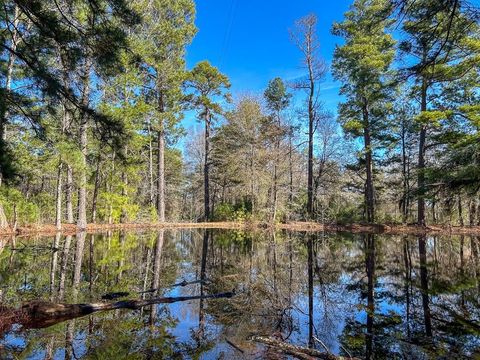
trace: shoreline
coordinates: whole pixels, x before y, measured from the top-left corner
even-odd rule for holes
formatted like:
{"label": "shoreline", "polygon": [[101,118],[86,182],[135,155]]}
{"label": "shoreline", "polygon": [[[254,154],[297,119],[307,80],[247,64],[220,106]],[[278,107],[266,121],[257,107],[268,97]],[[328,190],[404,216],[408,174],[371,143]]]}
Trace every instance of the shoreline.
{"label": "shoreline", "polygon": [[[195,223],[185,222],[108,224],[87,224],[86,233],[100,233],[115,230],[141,230],[168,229],[193,228],[226,229],[265,230],[272,230],[277,229],[304,232],[317,232],[321,231],[332,232],[366,233],[375,234],[406,235],[426,235],[430,234],[447,235],[476,235],[480,236],[480,226],[457,226],[435,225],[423,227],[416,225],[378,224],[363,224],[359,223],[342,225],[338,224],[324,224],[313,222],[295,222],[272,224],[260,222],[233,222],[226,221],[222,222]],[[65,235],[74,235],[81,230],[74,224],[62,224],[62,229],[59,231],[54,225],[48,224],[46,225],[30,225],[18,227],[15,232],[12,228],[0,230],[0,237],[9,237],[16,236],[20,237],[35,236],[51,236],[60,232]]]}

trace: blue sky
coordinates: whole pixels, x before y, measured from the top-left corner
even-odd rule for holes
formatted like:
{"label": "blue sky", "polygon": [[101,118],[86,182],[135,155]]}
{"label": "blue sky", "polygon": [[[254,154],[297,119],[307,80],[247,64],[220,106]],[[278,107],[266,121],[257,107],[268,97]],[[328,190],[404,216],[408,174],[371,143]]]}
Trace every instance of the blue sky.
{"label": "blue sky", "polygon": [[[187,66],[191,69],[198,61],[207,60],[231,78],[233,96],[245,93],[262,94],[269,80],[278,76],[286,80],[292,80],[305,74],[300,67],[301,55],[295,46],[290,42],[288,30],[296,20],[312,12],[319,17],[318,34],[321,45],[321,55],[330,65],[335,44],[342,40],[330,34],[333,21],[341,21],[352,0],[276,0],[197,0],[197,21],[198,33],[188,49],[187,58]],[[323,85],[322,98],[326,107],[332,111],[336,110],[338,99],[338,85],[328,76]],[[186,115],[185,125],[188,127],[192,125],[191,113]]]}

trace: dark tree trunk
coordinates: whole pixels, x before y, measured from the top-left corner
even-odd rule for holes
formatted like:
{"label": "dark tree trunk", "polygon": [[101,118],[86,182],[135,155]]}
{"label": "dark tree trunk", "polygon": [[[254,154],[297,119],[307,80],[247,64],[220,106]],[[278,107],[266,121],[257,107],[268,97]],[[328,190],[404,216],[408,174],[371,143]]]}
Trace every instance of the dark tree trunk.
{"label": "dark tree trunk", "polygon": [[[123,171],[121,176],[122,178],[122,191],[121,193],[123,198],[126,199],[128,195],[127,189],[128,183],[128,177],[125,171]],[[125,207],[125,205],[122,206],[120,221],[122,223],[126,223],[128,220],[128,216],[127,211]]]}
{"label": "dark tree trunk", "polygon": [[97,203],[98,195],[100,184],[100,172],[101,156],[99,155],[97,159],[97,164],[95,174],[94,189],[92,199],[92,223],[96,223],[97,209]]}
{"label": "dark tree trunk", "polygon": [[[205,229],[203,238],[202,249],[201,265],[200,272],[200,295],[201,297],[205,296],[204,291],[204,284],[207,278],[206,272],[207,268],[208,246],[210,235],[210,231],[207,229]],[[199,337],[201,340],[204,336],[205,320],[204,307],[204,303],[203,299],[200,299],[199,306]]]}
{"label": "dark tree trunk", "polygon": [[475,225],[476,209],[476,203],[475,199],[471,199],[469,203],[469,224],[470,226],[474,226]]}
{"label": "dark tree trunk", "polygon": [[[418,167],[418,213],[418,217],[417,221],[419,226],[426,226],[425,213],[425,175],[424,171],[425,167],[425,150],[427,131],[427,125],[422,125],[420,130],[419,139]],[[424,77],[422,81],[421,92],[421,111],[423,112],[427,110],[427,87],[428,89],[427,79]]]}
{"label": "dark tree trunk", "polygon": [[376,254],[375,249],[375,238],[373,234],[367,234],[365,239],[366,245],[366,262],[367,284],[367,324],[366,347],[366,360],[373,358],[373,340],[375,304],[374,294],[375,284],[375,258]]}
{"label": "dark tree trunk", "polygon": [[463,213],[462,202],[461,196],[462,195],[458,194],[458,211],[459,221],[459,225],[463,227],[464,225]]}
{"label": "dark tree trunk", "polygon": [[427,262],[426,243],[426,239],[424,235],[419,238],[419,246],[420,268],[420,276],[422,296],[422,302],[424,314],[424,320],[425,332],[428,337],[432,337],[432,331],[431,316],[429,302],[429,296],[428,275]]}
{"label": "dark tree trunk", "polygon": [[308,315],[309,319],[308,338],[308,344],[309,348],[313,348],[314,344],[314,326],[313,321],[314,323],[313,312],[313,260],[313,246],[314,234],[308,234],[307,248],[308,256]]}
{"label": "dark tree trunk", "polygon": [[364,143],[366,174],[365,194],[366,214],[366,219],[368,223],[373,223],[375,220],[374,197],[373,172],[372,146],[369,119],[369,114],[368,109],[365,103],[363,110],[363,118],[365,126],[364,129]]}
{"label": "dark tree trunk", "polygon": [[205,145],[204,164],[204,221],[210,221],[210,197],[209,174],[209,159],[210,143],[211,117],[209,112],[206,108],[205,113],[205,142],[204,147]]}
{"label": "dark tree trunk", "polygon": [[403,186],[402,207],[401,205],[402,215],[402,220],[405,225],[408,220],[410,204],[410,190],[408,162],[407,155],[406,142],[406,138],[407,130],[403,124],[402,127],[402,134],[401,138],[402,144],[402,168]]}
{"label": "dark tree trunk", "polygon": [[314,93],[314,82],[312,79],[310,83],[309,106],[309,119],[308,142],[308,150],[307,189],[307,217],[312,220],[314,211],[313,206],[313,146],[314,138],[313,140],[314,132],[314,122],[315,118],[313,101]]}

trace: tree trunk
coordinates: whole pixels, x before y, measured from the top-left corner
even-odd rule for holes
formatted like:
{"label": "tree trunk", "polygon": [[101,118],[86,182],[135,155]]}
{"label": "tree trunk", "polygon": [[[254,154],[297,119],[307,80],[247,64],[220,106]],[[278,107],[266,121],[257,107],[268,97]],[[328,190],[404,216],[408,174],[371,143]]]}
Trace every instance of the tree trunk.
{"label": "tree trunk", "polygon": [[[87,113],[83,111],[81,115],[81,120],[79,130],[81,157],[81,169],[79,178],[78,205],[78,213],[77,226],[82,230],[86,230],[87,220],[86,216],[87,194],[87,157],[88,147],[87,149],[88,141],[88,117]],[[91,66],[90,59],[87,59],[85,65],[85,70],[82,81],[83,81],[82,105],[85,109],[89,105],[90,91],[90,70]]]}
{"label": "tree trunk", "polygon": [[289,139],[289,205],[290,211],[293,204],[293,164],[292,153],[293,149],[292,138],[292,134],[290,134]]}
{"label": "tree trunk", "polygon": [[74,223],[73,206],[73,171],[71,165],[67,164],[67,168],[66,189],[66,203],[67,219],[67,223],[72,224]]}
{"label": "tree trunk", "polygon": [[313,107],[314,85],[312,80],[311,85],[309,100],[309,119],[308,142],[308,149],[307,182],[307,215],[308,219],[313,219],[313,146],[314,124],[314,111]]}
{"label": "tree trunk", "polygon": [[407,161],[406,138],[407,130],[404,124],[402,124],[402,133],[401,137],[402,147],[402,168],[403,186],[402,207],[401,205],[402,217],[402,221],[405,225],[408,221],[409,209],[409,199],[410,195],[409,176],[408,166]]}
{"label": "tree trunk", "polygon": [[150,125],[148,125],[149,143],[149,191],[150,195],[149,202],[152,209],[155,205],[155,197],[154,180],[153,159],[153,152],[152,137]]}
{"label": "tree trunk", "polygon": [[459,221],[459,225],[463,227],[464,225],[463,212],[461,196],[462,195],[458,194],[458,211]]}
{"label": "tree trunk", "polygon": [[[14,53],[21,38],[18,36],[19,14],[19,9],[17,5],[15,5],[13,24],[13,28],[11,31],[12,37],[10,46],[13,51],[9,53],[9,54],[6,72],[5,89],[4,93],[0,102],[0,151],[3,151],[6,140],[6,125],[8,117],[8,109],[6,99],[11,89],[14,62],[16,57]],[[9,225],[4,211],[3,204],[0,203],[0,229],[6,229]],[[3,171],[0,167],[0,187],[2,184],[4,175]]]}
{"label": "tree trunk", "polygon": [[22,38],[18,36],[19,16],[19,9],[17,5],[15,5],[14,12],[14,17],[12,22],[13,26],[10,32],[12,37],[10,46],[12,51],[9,52],[6,72],[5,89],[4,97],[1,101],[0,128],[0,141],[6,141],[6,125],[9,115],[5,97],[8,96],[11,89],[11,85],[13,76],[13,69],[16,58],[15,52],[19,43]]}
{"label": "tree trunk", "polygon": [[209,162],[210,140],[210,133],[211,119],[209,111],[205,109],[205,142],[204,147],[205,145],[204,164],[204,221],[207,222],[210,220],[210,198],[209,175]]}
{"label": "tree trunk", "polygon": [[272,199],[272,222],[275,223],[276,219],[277,210],[278,196],[278,170],[279,160],[280,144],[279,133],[281,126],[281,121],[280,112],[277,112],[276,116],[277,120],[276,126],[277,126],[275,137],[276,135],[274,150],[273,178]]}
{"label": "tree trunk", "polygon": [[92,223],[96,223],[97,211],[97,203],[98,195],[100,184],[100,171],[101,155],[99,154],[97,159],[97,163],[95,175],[94,189],[92,199],[92,216],[91,214]]}
{"label": "tree trunk", "polygon": [[374,223],[375,219],[374,198],[373,171],[372,147],[370,129],[369,119],[369,115],[367,105],[364,105],[363,112],[363,118],[365,126],[364,129],[364,136],[366,176],[365,193],[366,211],[366,219],[368,223]]}
{"label": "tree trunk", "polygon": [[61,230],[62,226],[62,180],[63,164],[61,159],[60,158],[59,163],[57,169],[57,175],[56,196],[56,214],[55,223],[57,230]]}
{"label": "tree trunk", "polygon": [[158,221],[163,222],[165,221],[165,166],[164,162],[165,150],[165,134],[162,123],[160,125],[160,129],[157,133],[158,141],[158,146],[157,163],[158,167],[157,190],[157,209]]}
{"label": "tree trunk", "polygon": [[[426,226],[425,215],[425,175],[424,171],[425,165],[425,147],[426,141],[427,129],[426,125],[422,125],[419,136],[419,143],[418,166],[418,217],[417,221],[419,226]],[[422,80],[421,95],[421,111],[423,112],[427,110],[427,80],[424,76]]]}
{"label": "tree trunk", "polygon": [[473,226],[475,225],[476,209],[476,203],[475,199],[471,199],[469,203],[469,226]]}

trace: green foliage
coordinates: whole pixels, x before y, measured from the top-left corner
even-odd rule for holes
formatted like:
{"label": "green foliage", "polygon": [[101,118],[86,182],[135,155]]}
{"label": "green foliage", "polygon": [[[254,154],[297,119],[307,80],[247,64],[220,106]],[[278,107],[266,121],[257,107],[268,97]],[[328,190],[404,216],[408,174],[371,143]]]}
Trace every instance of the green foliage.
{"label": "green foliage", "polygon": [[395,39],[385,31],[393,22],[388,16],[391,11],[390,2],[386,0],[356,0],[349,11],[345,15],[343,23],[334,23],[332,32],[338,36],[342,36],[345,40],[345,44],[335,48],[334,59],[332,66],[334,77],[343,82],[340,93],[346,96],[346,102],[339,105],[339,120],[346,132],[355,136],[363,136],[363,128],[368,128],[374,138],[380,139],[383,131],[388,131],[388,122],[389,104],[393,84],[391,77],[391,67],[395,54]]}
{"label": "green foliage", "polygon": [[264,93],[264,96],[267,102],[267,105],[270,110],[277,113],[285,109],[289,105],[291,97],[291,94],[288,93],[285,84],[281,78],[277,78],[270,80],[268,85]]}
{"label": "green foliage", "polygon": [[248,220],[252,216],[251,209],[251,205],[247,202],[242,202],[238,204],[221,203],[215,206],[214,220],[219,221],[236,221],[240,222]]}
{"label": "green foliage", "polygon": [[192,90],[189,99],[194,108],[200,109],[200,117],[206,116],[208,114],[222,114],[223,111],[221,105],[217,102],[217,98],[222,98],[229,103],[231,95],[227,92],[231,85],[228,77],[221,73],[217,68],[213,66],[207,61],[202,61],[195,65],[188,75],[186,86]]}
{"label": "green foliage", "polygon": [[4,186],[0,188],[0,203],[3,205],[6,217],[12,224],[15,216],[15,211],[17,214],[17,220],[19,225],[31,224],[38,223],[41,219],[40,214],[50,213],[51,213],[51,209],[45,208],[45,205],[53,205],[50,197],[44,201],[40,201],[40,205],[34,202],[26,200],[23,194],[15,188]]}

